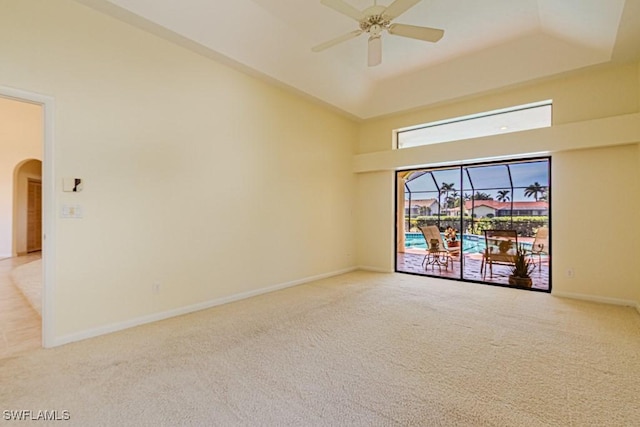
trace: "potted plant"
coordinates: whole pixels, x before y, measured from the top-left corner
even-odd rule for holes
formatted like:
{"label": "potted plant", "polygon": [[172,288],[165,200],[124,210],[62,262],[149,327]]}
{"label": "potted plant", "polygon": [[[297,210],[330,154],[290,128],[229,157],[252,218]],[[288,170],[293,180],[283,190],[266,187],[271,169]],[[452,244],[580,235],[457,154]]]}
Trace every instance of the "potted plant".
{"label": "potted plant", "polygon": [[513,255],[513,264],[509,278],[509,284],[524,287],[532,287],[532,280],[530,276],[535,266],[527,257],[527,252],[521,244],[517,249],[515,255]]}
{"label": "potted plant", "polygon": [[452,226],[448,226],[445,231],[444,236],[447,243],[447,247],[451,249],[452,248],[457,248],[460,246],[460,242],[457,238],[457,232]]}

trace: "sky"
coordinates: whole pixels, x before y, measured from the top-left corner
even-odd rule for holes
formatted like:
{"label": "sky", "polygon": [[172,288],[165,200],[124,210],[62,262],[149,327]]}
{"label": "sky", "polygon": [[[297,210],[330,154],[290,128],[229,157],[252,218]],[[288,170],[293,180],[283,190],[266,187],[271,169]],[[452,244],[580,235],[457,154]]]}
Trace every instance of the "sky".
{"label": "sky", "polygon": [[[411,193],[411,199],[420,199],[437,198],[437,192],[442,183],[454,183],[454,190],[460,193],[470,193],[481,192],[491,194],[496,200],[498,190],[510,190],[509,197],[515,201],[532,201],[536,199],[524,197],[524,188],[537,182],[544,187],[548,187],[550,182],[549,171],[549,160],[542,160],[517,162],[507,164],[495,164],[472,166],[466,166],[462,168],[463,177],[461,182],[461,171],[460,167],[441,169],[422,169],[421,172],[429,171],[432,173],[425,173],[407,184]],[[407,199],[409,194],[404,194]]]}

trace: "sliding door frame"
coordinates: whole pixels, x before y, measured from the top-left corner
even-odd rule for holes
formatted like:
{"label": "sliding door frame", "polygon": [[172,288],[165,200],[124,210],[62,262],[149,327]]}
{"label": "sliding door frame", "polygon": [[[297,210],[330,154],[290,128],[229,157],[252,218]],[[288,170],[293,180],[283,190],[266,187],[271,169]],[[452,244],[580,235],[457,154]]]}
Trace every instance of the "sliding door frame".
{"label": "sliding door frame", "polygon": [[[453,165],[399,169],[395,171],[394,180],[394,199],[395,203],[394,228],[394,271],[400,273],[472,283],[522,289],[511,285],[466,278],[464,276],[464,233],[463,228],[465,220],[464,211],[464,175],[466,168],[475,167],[505,165],[517,163],[526,163],[540,161],[547,161],[547,174],[548,178],[547,195],[548,210],[547,215],[547,225],[549,230],[548,281],[548,289],[530,288],[521,288],[537,292],[552,293],[552,237],[553,233],[552,220],[552,156],[541,156],[539,157],[503,159],[492,161],[486,161],[474,163],[461,163]],[[458,261],[460,268],[459,278],[430,274],[426,269],[424,273],[419,273],[398,270],[399,238],[399,223],[401,219],[405,223],[404,206],[404,199],[400,200],[398,192],[399,178],[400,174],[416,171],[433,171],[458,168],[460,172],[460,187],[461,197],[459,221],[461,255]],[[513,196],[511,202],[511,224],[513,224]],[[438,226],[440,223],[440,208],[438,214]],[[408,211],[411,212],[411,204]],[[477,191],[472,187],[473,192]]]}

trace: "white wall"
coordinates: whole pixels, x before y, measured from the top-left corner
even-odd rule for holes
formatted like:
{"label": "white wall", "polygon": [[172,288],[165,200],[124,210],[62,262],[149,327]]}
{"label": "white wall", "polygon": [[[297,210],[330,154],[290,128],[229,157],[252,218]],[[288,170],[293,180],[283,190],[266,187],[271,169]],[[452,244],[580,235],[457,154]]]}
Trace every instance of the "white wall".
{"label": "white wall", "polygon": [[42,159],[42,106],[0,97],[0,258],[10,257],[16,255],[18,251],[13,242],[14,208],[14,173],[17,166],[22,162],[29,159]]}
{"label": "white wall", "polygon": [[[382,270],[393,270],[393,236],[388,234],[394,225],[394,218],[385,208],[393,198],[393,187],[387,183],[393,179],[395,170],[425,165],[453,163],[487,158],[521,156],[530,153],[549,153],[552,157],[553,292],[562,295],[625,303],[640,301],[638,293],[640,278],[634,260],[639,259],[638,234],[634,222],[640,207],[640,171],[637,152],[640,139],[640,66],[636,63],[587,70],[545,81],[422,110],[366,121],[361,128],[359,145],[353,168],[358,172],[359,218],[366,217],[367,227],[358,229],[359,264]],[[436,120],[496,109],[544,99],[553,99],[553,127],[529,131],[392,151],[392,134],[394,129]],[[603,204],[617,207],[604,211],[592,208]],[[572,268],[576,277],[569,278],[565,272]]]}
{"label": "white wall", "polygon": [[[485,217],[490,214],[495,215],[495,209],[485,206],[480,205],[482,206],[475,206],[474,210],[474,214],[479,218]],[[470,209],[469,212],[470,214]]]}
{"label": "white wall", "polygon": [[[0,57],[5,58],[0,69],[0,84],[54,97],[55,107],[55,212],[45,213],[55,216],[55,338],[62,342],[161,313],[349,269],[355,266],[354,217],[355,177],[351,168],[358,125],[335,113],[71,1],[4,0],[0,5]],[[62,177],[83,177],[85,189],[79,193],[62,193]],[[82,204],[83,219],[60,219],[59,212],[64,203]],[[160,282],[160,293],[153,294],[152,285]]]}

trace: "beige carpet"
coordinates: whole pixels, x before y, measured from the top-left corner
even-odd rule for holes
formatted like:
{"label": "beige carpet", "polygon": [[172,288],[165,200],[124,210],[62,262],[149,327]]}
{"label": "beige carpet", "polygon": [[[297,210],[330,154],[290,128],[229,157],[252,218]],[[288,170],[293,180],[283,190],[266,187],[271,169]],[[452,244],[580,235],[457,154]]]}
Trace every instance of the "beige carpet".
{"label": "beige carpet", "polygon": [[356,272],[59,348],[35,351],[0,362],[0,410],[68,410],[72,425],[247,425],[409,425],[432,426],[637,426],[640,422],[640,315],[633,309],[555,298],[546,294],[396,274]]}
{"label": "beige carpet", "polygon": [[37,313],[41,316],[42,314],[42,268],[42,260],[39,259],[19,266],[12,270],[10,274],[11,279],[14,284],[22,293]]}

